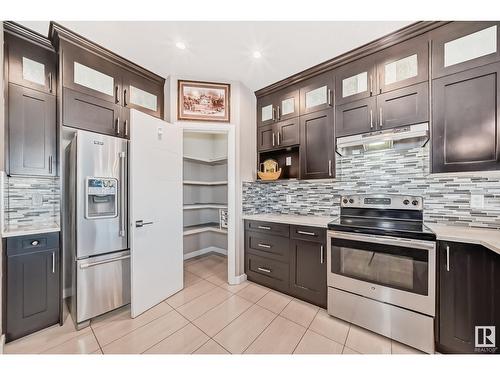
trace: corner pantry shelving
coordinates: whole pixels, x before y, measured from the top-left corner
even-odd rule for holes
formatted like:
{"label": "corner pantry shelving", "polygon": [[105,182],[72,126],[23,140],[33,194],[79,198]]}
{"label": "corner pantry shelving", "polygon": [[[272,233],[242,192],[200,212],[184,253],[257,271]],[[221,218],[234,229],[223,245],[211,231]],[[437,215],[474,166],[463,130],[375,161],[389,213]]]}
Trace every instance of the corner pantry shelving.
{"label": "corner pantry shelving", "polygon": [[211,251],[226,253],[227,249],[227,205],[227,137],[223,134],[215,134],[185,131],[184,136],[183,180],[184,188],[184,259]]}

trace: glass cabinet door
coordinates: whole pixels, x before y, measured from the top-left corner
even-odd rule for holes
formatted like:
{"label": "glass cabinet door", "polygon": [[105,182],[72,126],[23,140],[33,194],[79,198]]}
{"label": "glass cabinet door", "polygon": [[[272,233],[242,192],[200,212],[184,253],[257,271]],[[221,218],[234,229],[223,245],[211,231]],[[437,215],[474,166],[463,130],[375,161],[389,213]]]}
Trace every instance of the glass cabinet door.
{"label": "glass cabinet door", "polygon": [[124,69],[121,74],[122,75],[123,97],[123,105],[127,108],[133,108],[159,118],[163,118],[163,96],[164,86],[163,82],[146,77]]}
{"label": "glass cabinet door", "polygon": [[277,109],[275,104],[277,96],[276,94],[271,94],[257,99],[257,122],[259,126],[268,125],[274,123],[277,119]]}
{"label": "glass cabinet door", "polygon": [[300,113],[305,114],[327,109],[333,106],[333,97],[332,93],[333,85],[333,72],[328,72],[315,77],[314,77],[304,82],[304,84],[300,89]]}
{"label": "glass cabinet door", "polygon": [[55,95],[56,91],[56,72],[57,56],[51,46],[43,47],[30,42],[5,32],[6,58],[8,62],[8,81],[19,85],[39,91]]}
{"label": "glass cabinet door", "polygon": [[78,92],[113,103],[122,105],[120,67],[105,59],[93,53],[61,40],[61,48],[63,56],[63,86]]}
{"label": "glass cabinet door", "polygon": [[431,33],[433,52],[433,78],[455,73],[494,62],[500,61],[499,43],[500,35],[500,22],[464,22],[453,22],[437,29]]}
{"label": "glass cabinet door", "polygon": [[428,39],[425,35],[399,44],[377,53],[378,64],[377,67],[377,76],[378,94],[423,82],[428,80]]}
{"label": "glass cabinet door", "polygon": [[335,74],[336,80],[336,98],[335,96],[336,105],[347,103],[370,97],[376,93],[375,61],[373,55],[367,57],[347,64],[337,69]]}
{"label": "glass cabinet door", "polygon": [[290,88],[287,88],[277,93],[277,98],[276,102],[277,108],[277,120],[280,121],[296,117],[299,115],[299,90],[294,87]]}

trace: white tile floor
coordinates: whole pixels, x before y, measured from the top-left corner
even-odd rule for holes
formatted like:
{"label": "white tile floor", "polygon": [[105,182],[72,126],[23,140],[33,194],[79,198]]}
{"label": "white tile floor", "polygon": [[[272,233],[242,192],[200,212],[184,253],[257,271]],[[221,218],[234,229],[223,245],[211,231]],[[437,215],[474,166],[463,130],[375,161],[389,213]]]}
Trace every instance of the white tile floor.
{"label": "white tile floor", "polygon": [[5,350],[7,354],[19,353],[84,354],[132,353],[164,354],[175,353],[212,354],[248,353],[305,354],[357,354],[361,353],[400,354],[420,353],[419,351],[330,316],[321,308],[250,282],[234,286],[227,284],[227,259],[215,253],[185,261],[185,285],[184,289],[135,319],[131,319],[129,308],[124,308],[94,319],[89,327],[77,332],[69,316],[63,326],[54,326],[6,345]]}

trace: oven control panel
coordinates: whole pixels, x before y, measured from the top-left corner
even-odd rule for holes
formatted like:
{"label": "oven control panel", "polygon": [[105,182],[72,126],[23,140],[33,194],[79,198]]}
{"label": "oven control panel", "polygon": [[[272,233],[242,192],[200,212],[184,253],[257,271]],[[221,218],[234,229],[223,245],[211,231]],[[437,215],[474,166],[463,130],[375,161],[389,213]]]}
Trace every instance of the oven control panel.
{"label": "oven control panel", "polygon": [[341,196],[341,207],[360,208],[373,208],[415,210],[423,210],[423,197],[419,196],[403,195],[371,195],[356,194],[352,195]]}

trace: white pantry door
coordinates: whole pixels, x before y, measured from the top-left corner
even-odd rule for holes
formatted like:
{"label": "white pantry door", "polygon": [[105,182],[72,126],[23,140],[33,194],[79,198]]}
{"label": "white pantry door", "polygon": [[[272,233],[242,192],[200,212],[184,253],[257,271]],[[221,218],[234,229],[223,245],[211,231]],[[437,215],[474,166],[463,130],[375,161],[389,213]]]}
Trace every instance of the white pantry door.
{"label": "white pantry door", "polygon": [[134,318],[183,288],[183,230],[182,141],[182,129],[136,110],[130,110],[130,158],[129,162],[130,172],[130,223],[131,273],[131,316]]}

